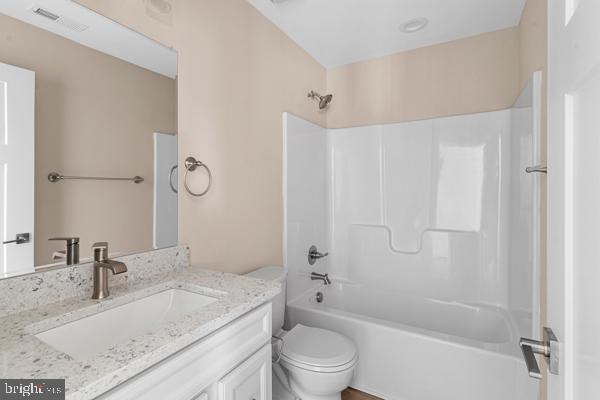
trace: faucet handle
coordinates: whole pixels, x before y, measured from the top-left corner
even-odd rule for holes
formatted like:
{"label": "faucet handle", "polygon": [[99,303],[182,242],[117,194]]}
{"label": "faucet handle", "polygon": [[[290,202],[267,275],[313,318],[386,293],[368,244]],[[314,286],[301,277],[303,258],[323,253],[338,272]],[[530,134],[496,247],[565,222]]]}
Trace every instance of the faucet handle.
{"label": "faucet handle", "polygon": [[94,253],[94,260],[97,261],[102,261],[107,259],[108,257],[108,242],[97,242],[92,245],[92,249]]}
{"label": "faucet handle", "polygon": [[52,238],[48,238],[49,241],[66,241],[66,245],[69,246],[79,243],[80,239],[79,237],[54,237]]}
{"label": "faucet handle", "polygon": [[315,245],[311,245],[309,249],[308,256],[307,254],[309,265],[314,265],[316,261],[320,259],[328,256],[329,254],[328,252],[324,253],[320,253]]}
{"label": "faucet handle", "polygon": [[108,250],[108,242],[95,242],[92,246],[92,250],[100,249],[107,250]]}
{"label": "faucet handle", "polygon": [[66,241],[66,249],[58,252],[54,252],[52,258],[53,260],[64,259],[67,265],[72,265],[79,264],[79,245],[80,237],[55,237],[47,239],[50,241]]}

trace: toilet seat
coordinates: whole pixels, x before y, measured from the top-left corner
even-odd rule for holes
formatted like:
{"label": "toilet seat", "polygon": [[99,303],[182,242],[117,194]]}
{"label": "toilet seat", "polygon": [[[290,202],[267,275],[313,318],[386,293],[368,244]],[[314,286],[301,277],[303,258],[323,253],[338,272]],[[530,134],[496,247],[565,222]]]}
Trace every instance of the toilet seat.
{"label": "toilet seat", "polygon": [[351,368],[356,364],[357,358],[357,352],[353,343],[345,337],[335,332],[318,328],[309,327],[299,324],[285,335],[281,358],[286,363],[304,369],[317,372],[339,372]]}

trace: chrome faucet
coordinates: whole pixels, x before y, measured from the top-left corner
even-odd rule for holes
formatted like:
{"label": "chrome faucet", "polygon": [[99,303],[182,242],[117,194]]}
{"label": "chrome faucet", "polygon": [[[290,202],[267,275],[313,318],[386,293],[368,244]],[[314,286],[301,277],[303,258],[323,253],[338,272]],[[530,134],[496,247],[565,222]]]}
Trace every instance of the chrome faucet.
{"label": "chrome faucet", "polygon": [[93,274],[94,286],[92,299],[102,299],[109,296],[108,281],[108,269],[114,274],[120,274],[127,271],[127,267],[124,263],[108,259],[108,242],[99,242],[93,244],[92,249],[94,253],[94,269]]}
{"label": "chrome faucet", "polygon": [[311,275],[311,280],[322,280],[325,285],[330,285],[331,283],[327,273],[323,274],[312,272]]}
{"label": "chrome faucet", "polygon": [[57,251],[53,255],[53,260],[65,259],[65,262],[67,266],[78,264],[79,262],[79,245],[80,237],[55,237],[47,239],[50,241],[66,241],[66,250]]}

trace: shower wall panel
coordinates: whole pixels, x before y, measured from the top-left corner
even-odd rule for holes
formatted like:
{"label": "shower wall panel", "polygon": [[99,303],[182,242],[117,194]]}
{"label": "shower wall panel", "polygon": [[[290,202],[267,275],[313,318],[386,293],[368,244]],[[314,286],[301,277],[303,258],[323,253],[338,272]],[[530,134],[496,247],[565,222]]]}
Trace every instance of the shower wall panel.
{"label": "shower wall panel", "polygon": [[372,286],[447,300],[474,301],[507,306],[508,264],[511,110],[406,123],[335,130],[329,132],[331,231],[332,254],[330,269],[333,275]]}
{"label": "shower wall panel", "polygon": [[[327,272],[336,280],[365,285],[373,290],[389,289],[427,298],[497,306],[510,311],[523,334],[536,336],[536,322],[539,318],[538,265],[537,250],[539,246],[539,176],[525,173],[524,168],[539,162],[539,95],[541,77],[537,74],[512,109],[405,123],[328,130],[286,113],[284,119],[285,263],[288,270],[288,300],[292,300],[317,284],[309,279],[310,271]],[[330,255],[311,266],[307,260],[308,247],[313,244]]]}
{"label": "shower wall panel", "polygon": [[329,264],[329,258],[320,259],[313,267],[309,265],[307,259],[308,248],[312,245],[316,245],[320,251],[329,251],[329,224],[327,157],[327,130],[288,113],[283,114],[284,144],[284,194],[285,216],[284,261],[288,275],[288,299],[292,299],[318,283],[310,281],[310,271],[327,272]]}

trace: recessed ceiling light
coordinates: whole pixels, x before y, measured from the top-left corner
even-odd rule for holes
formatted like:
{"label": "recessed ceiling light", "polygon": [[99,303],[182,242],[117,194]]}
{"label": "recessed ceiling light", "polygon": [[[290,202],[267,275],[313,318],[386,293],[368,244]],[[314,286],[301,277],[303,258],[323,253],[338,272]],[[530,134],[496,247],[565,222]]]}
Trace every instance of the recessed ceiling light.
{"label": "recessed ceiling light", "polygon": [[417,18],[407,21],[400,26],[400,30],[403,32],[408,33],[413,33],[419,31],[423,29],[427,26],[428,22],[428,19],[423,17],[419,17],[421,18]]}

